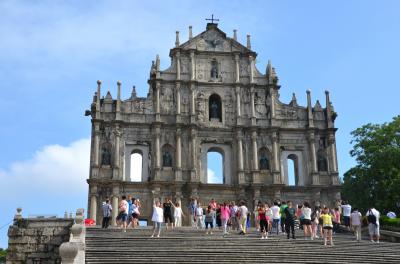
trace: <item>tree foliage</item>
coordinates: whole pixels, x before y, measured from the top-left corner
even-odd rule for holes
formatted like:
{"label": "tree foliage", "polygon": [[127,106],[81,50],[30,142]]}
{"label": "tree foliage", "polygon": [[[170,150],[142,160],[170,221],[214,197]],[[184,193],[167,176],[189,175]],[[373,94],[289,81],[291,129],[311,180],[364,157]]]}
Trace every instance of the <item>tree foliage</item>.
{"label": "tree foliage", "polygon": [[400,201],[400,116],[396,116],[391,122],[382,124],[367,124],[355,130],[351,133],[353,137],[352,144],[355,144],[349,154],[356,159],[357,165],[349,170],[344,175],[344,180],[342,194],[344,199],[348,200],[350,203],[364,211],[370,206],[374,206],[382,211],[388,210],[399,211],[397,206]]}

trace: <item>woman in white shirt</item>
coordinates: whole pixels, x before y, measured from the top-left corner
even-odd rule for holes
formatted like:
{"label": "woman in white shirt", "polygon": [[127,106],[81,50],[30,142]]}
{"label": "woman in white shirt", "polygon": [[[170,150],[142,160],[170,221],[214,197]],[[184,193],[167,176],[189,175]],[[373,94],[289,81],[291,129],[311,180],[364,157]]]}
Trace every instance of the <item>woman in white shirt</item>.
{"label": "woman in white shirt", "polygon": [[308,235],[312,241],[313,238],[311,224],[311,215],[312,211],[308,202],[304,202],[303,206],[301,209],[303,218],[303,222],[304,236],[306,240],[307,238]]}
{"label": "woman in white shirt", "polygon": [[163,209],[161,206],[160,200],[159,202],[157,199],[153,205],[153,212],[152,219],[154,226],[153,234],[150,236],[153,238],[157,231],[157,238],[161,237],[160,236],[162,223],[163,223],[164,216],[163,213]]}
{"label": "woman in white shirt", "polygon": [[177,202],[175,206],[174,204],[174,226],[177,227],[181,227],[182,225],[182,217],[184,217],[184,215],[182,211],[182,209],[179,202]]}

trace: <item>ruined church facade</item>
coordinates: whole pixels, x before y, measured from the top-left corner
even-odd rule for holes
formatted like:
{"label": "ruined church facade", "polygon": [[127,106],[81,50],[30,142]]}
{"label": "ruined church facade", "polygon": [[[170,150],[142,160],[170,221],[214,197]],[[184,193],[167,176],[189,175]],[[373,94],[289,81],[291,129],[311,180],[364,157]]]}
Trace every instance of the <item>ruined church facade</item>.
{"label": "ruined church facade", "polygon": [[[161,71],[159,57],[152,63],[148,82],[150,90],[145,98],[137,97],[134,88],[129,99],[121,99],[121,83],[117,82],[117,96],[113,99],[109,91],[102,97],[100,80],[90,109],[86,114],[91,116],[92,126],[88,205],[90,217],[101,222],[101,204],[108,196],[115,210],[123,194],[139,197],[142,202],[141,218],[150,220],[153,200],[170,198],[174,201],[181,201],[185,213],[191,196],[198,198],[203,204],[213,197],[218,201],[234,201],[245,200],[250,208],[258,201],[291,200],[295,203],[306,201],[316,204],[331,204],[340,198],[340,193],[334,123],[336,115],[327,92],[325,108],[317,101],[312,105],[311,93],[307,90],[307,106],[298,106],[295,95],[287,105],[279,100],[280,85],[275,70],[269,61],[265,72],[260,72],[255,65],[257,54],[251,48],[250,35],[245,46],[237,41],[236,31],[231,39],[213,23],[208,23],[205,31],[194,37],[190,26],[188,41],[181,43],[177,31],[175,47],[170,50],[171,66]],[[223,163],[223,179],[221,184],[210,183],[207,171],[207,155],[209,151],[221,153]],[[141,177],[135,180],[131,178],[131,170],[138,169],[130,162],[133,154],[141,155]],[[288,160],[294,163],[294,185],[289,185]]]}

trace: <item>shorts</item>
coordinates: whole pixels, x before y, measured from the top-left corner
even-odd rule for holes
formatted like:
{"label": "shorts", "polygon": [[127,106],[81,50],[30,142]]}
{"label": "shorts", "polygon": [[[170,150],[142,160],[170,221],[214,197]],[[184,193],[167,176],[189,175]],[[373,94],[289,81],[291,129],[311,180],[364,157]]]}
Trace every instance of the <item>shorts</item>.
{"label": "shorts", "polygon": [[309,219],[302,219],[302,224],[305,225],[311,225],[311,220]]}
{"label": "shorts", "polygon": [[137,219],[139,218],[139,215],[136,213],[132,213],[132,218]]}
{"label": "shorts", "polygon": [[371,224],[368,224],[369,235],[372,235],[370,236],[374,235],[379,236],[380,234],[380,232],[379,225],[374,224],[370,223]]}
{"label": "shorts", "polygon": [[331,230],[334,228],[331,226],[323,226],[323,229],[327,230]]}
{"label": "shorts", "polygon": [[261,219],[260,222],[260,232],[262,233],[268,231],[268,221],[264,219]]}
{"label": "shorts", "polygon": [[120,213],[117,217],[117,221],[118,220],[122,222],[127,222],[128,218],[128,214],[124,213]]}
{"label": "shorts", "polygon": [[164,214],[164,222],[167,223],[173,223],[174,222],[173,219],[172,215],[168,214]]}
{"label": "shorts", "polygon": [[344,221],[344,225],[347,227],[351,226],[350,225],[350,217],[348,216],[343,216]]}

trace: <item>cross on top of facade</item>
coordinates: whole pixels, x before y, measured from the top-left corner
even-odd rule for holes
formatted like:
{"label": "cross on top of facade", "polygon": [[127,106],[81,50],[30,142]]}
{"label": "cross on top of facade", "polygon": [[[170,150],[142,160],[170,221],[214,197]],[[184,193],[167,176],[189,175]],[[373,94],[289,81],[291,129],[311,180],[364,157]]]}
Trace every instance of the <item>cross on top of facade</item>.
{"label": "cross on top of facade", "polygon": [[214,19],[213,14],[212,15],[211,19],[207,19],[207,18],[204,20],[211,21],[211,22],[213,25],[215,20],[217,22],[220,20],[218,19]]}

